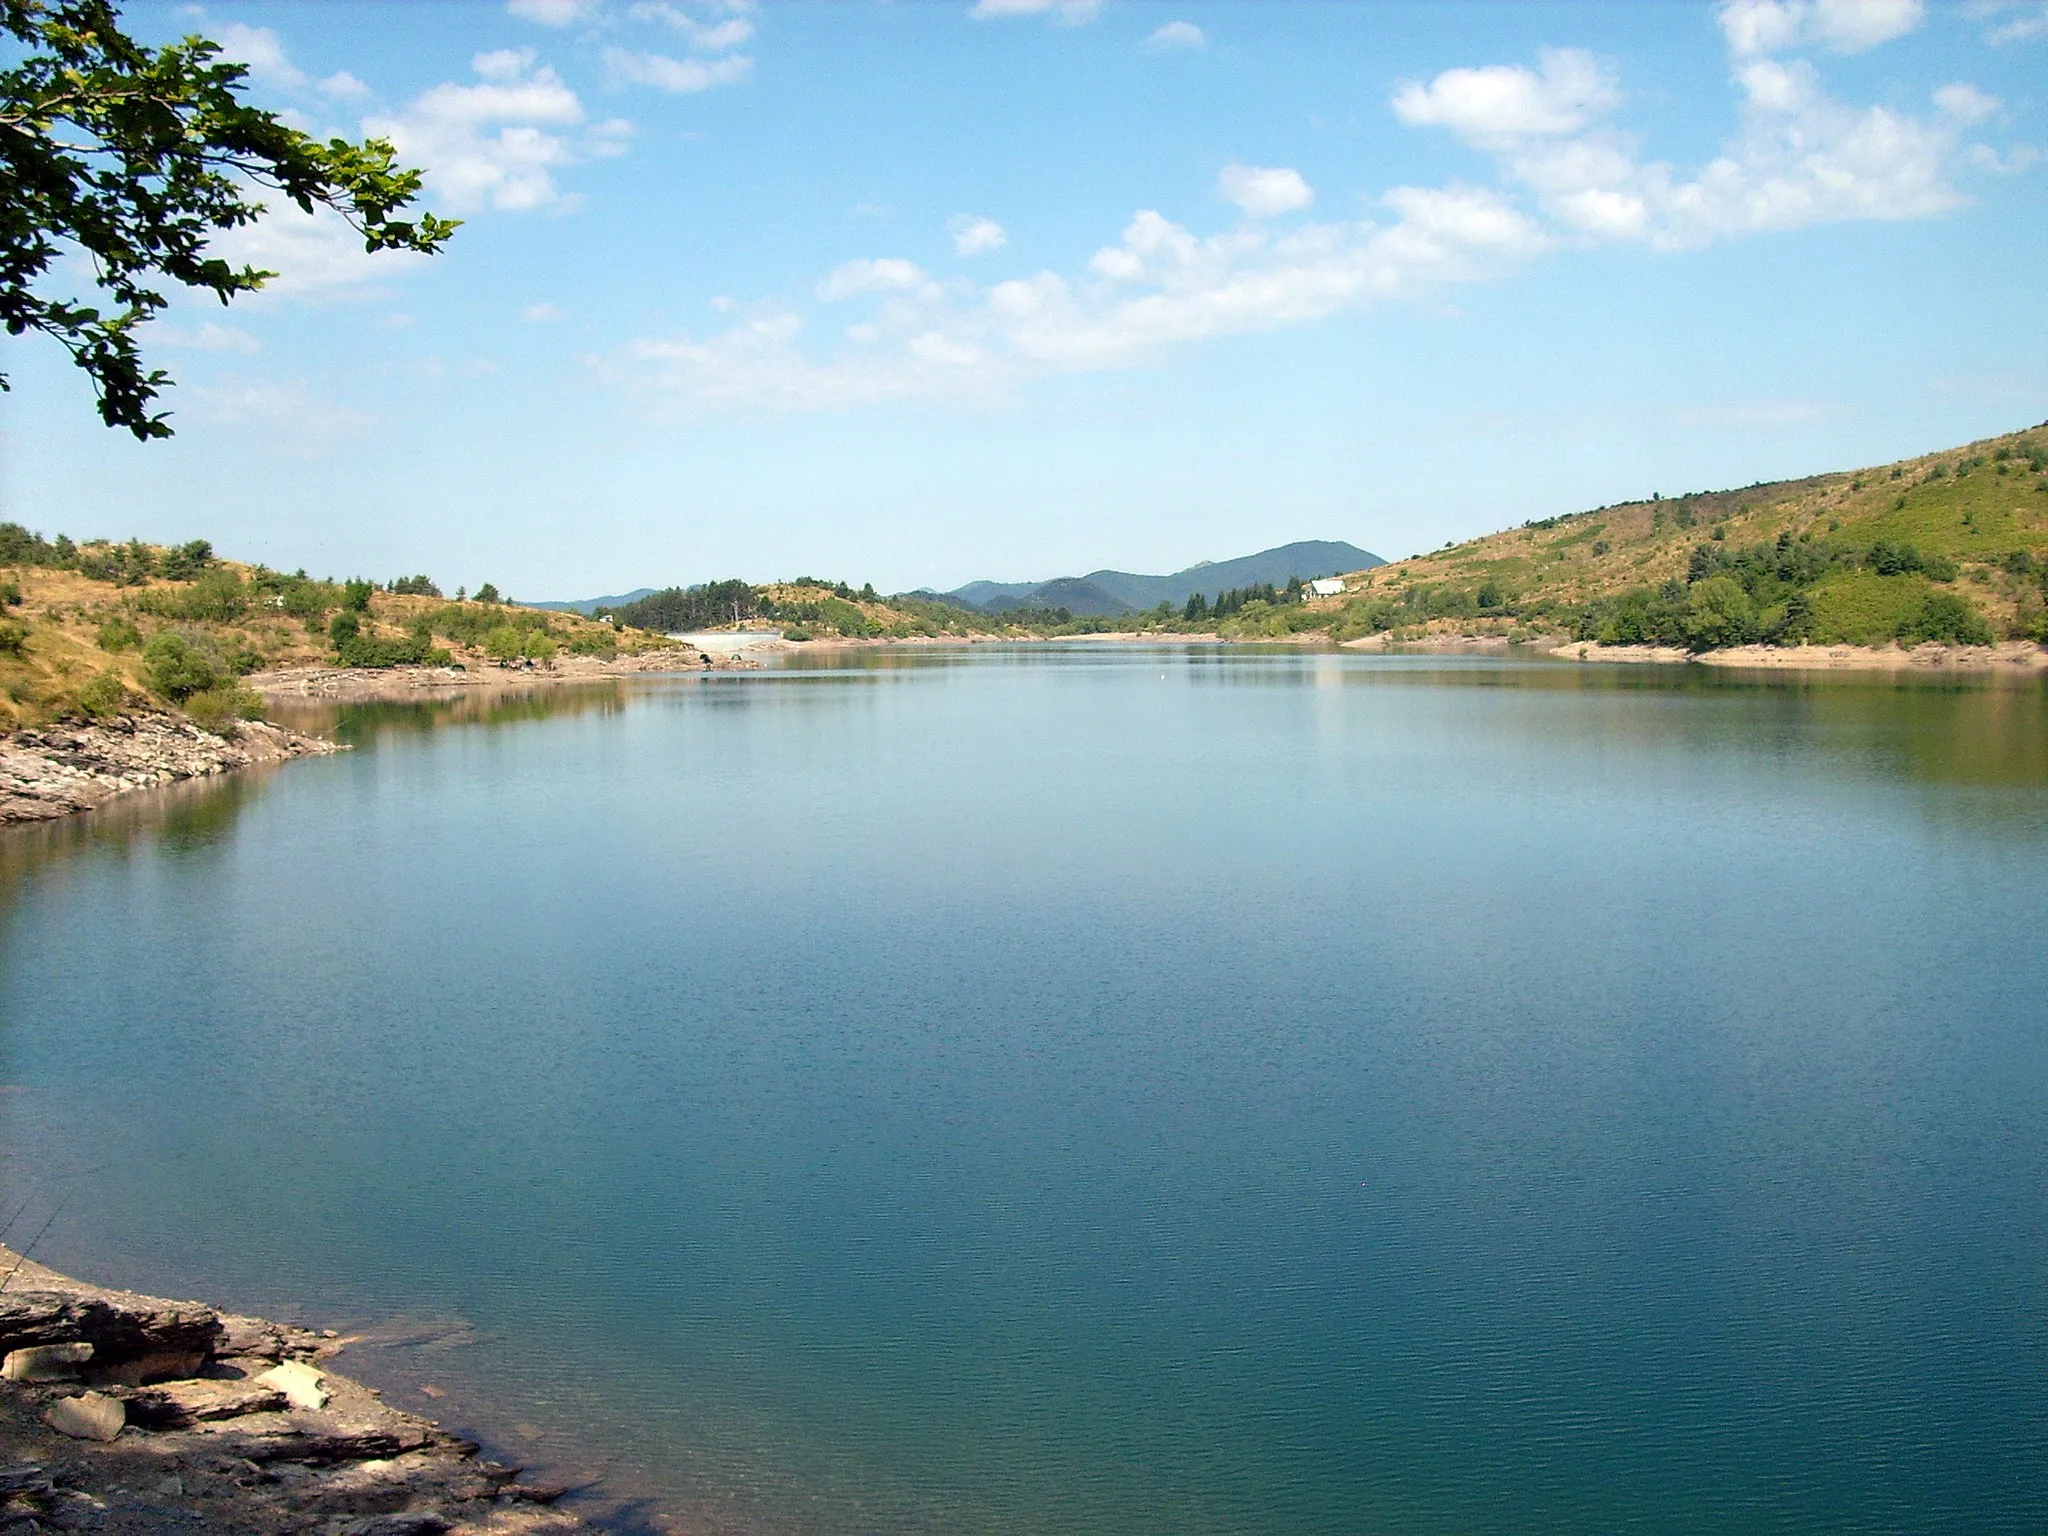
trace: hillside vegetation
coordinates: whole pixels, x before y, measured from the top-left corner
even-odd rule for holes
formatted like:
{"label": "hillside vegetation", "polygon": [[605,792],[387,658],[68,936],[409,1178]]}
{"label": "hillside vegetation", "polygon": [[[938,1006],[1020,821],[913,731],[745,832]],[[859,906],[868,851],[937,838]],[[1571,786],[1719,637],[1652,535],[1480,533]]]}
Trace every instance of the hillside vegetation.
{"label": "hillside vegetation", "polygon": [[1996,640],[2048,641],[2048,423],[2016,433],[1871,469],[1616,505],[1539,521],[1347,577],[1344,596],[1287,608],[1250,606],[1221,627],[1224,634],[1247,638],[1326,630],[1339,641],[1381,632],[1402,640],[1449,635],[1564,636],[1607,644],[1651,644],[1705,651],[1742,644],[1986,644]]}
{"label": "hillside vegetation", "polygon": [[662,638],[580,618],[503,603],[487,588],[478,600],[445,600],[431,580],[418,575],[385,583],[322,580],[221,559],[204,540],[173,547],[43,537],[13,523],[0,523],[0,730],[70,719],[104,719],[136,705],[170,706],[216,728],[257,713],[258,700],[240,679],[264,668],[316,664],[374,667],[419,663],[514,666],[543,663],[563,653],[605,656],[662,645]]}

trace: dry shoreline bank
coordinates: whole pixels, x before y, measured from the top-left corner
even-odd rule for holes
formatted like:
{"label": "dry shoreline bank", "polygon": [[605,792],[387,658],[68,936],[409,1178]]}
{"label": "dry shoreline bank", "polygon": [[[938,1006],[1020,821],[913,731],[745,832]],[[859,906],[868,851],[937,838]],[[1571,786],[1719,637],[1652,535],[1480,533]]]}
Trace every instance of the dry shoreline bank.
{"label": "dry shoreline bank", "polygon": [[[973,643],[1109,642],[1147,644],[1284,645],[1302,648],[1390,654],[1524,654],[1585,663],[1690,664],[1736,669],[1942,673],[2048,672],[2048,645],[2014,640],[1987,646],[1962,646],[1932,643],[1912,647],[1831,645],[1784,647],[1749,645],[1698,653],[1675,647],[1606,645],[1555,635],[1539,635],[1518,642],[1501,635],[1438,634],[1404,641],[1384,632],[1338,643],[1313,630],[1279,637],[1226,638],[1216,633],[1105,632],[1057,636],[973,637]],[[765,650],[795,652],[962,644],[960,637],[920,638],[840,638],[771,644]]]}
{"label": "dry shoreline bank", "polygon": [[0,825],[50,820],[93,809],[131,791],[342,750],[337,744],[264,721],[240,722],[229,736],[206,731],[181,715],[141,709],[100,722],[17,731],[0,740]]}
{"label": "dry shoreline bank", "polygon": [[349,1341],[208,1306],[103,1288],[62,1275],[0,1248],[0,1357],[0,1529],[27,1533],[48,1527],[129,1536],[175,1531],[237,1536],[306,1531],[333,1536],[578,1536],[596,1527],[553,1506],[565,1488],[519,1481],[520,1468],[485,1459],[477,1446],[424,1419],[385,1406],[378,1392],[327,1368]]}

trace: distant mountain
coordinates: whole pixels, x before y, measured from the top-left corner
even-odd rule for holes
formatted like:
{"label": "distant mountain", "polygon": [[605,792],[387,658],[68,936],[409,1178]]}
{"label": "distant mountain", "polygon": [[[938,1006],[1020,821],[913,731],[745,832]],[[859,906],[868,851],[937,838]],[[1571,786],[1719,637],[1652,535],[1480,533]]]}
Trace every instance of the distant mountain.
{"label": "distant mountain", "polygon": [[573,612],[588,616],[599,608],[617,608],[654,594],[657,589],[644,587],[625,594],[578,600],[554,601],[522,601],[522,606],[557,612]]}
{"label": "distant mountain", "polygon": [[1198,591],[1211,601],[1222,591],[1265,583],[1281,586],[1296,575],[1306,580],[1376,567],[1388,563],[1377,555],[1342,541],[1301,541],[1222,562],[1202,562],[1165,577],[1103,569],[1042,583],[972,582],[943,596],[963,605],[992,613],[1017,608],[1067,608],[1076,615],[1099,615],[1146,609],[1165,601],[1179,607]]}
{"label": "distant mountain", "polygon": [[1131,605],[1089,579],[1068,577],[1056,579],[1032,588],[1020,598],[988,604],[983,611],[994,612],[1013,608],[1064,609],[1077,616],[1111,616],[1130,611]]}

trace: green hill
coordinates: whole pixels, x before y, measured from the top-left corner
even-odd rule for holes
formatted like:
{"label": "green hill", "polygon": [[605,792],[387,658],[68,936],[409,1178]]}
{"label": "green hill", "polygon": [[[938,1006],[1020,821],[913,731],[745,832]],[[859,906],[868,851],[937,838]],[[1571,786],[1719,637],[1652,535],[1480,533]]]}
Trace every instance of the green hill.
{"label": "green hill", "polygon": [[1239,635],[1326,628],[1339,640],[1384,631],[1400,636],[1565,634],[1607,644],[1660,644],[1702,651],[1740,644],[1987,643],[1995,639],[2048,641],[2048,423],[2020,432],[1869,469],[1609,506],[1539,521],[1350,576],[1343,598],[1306,604],[1300,614],[1246,612],[1233,622]]}

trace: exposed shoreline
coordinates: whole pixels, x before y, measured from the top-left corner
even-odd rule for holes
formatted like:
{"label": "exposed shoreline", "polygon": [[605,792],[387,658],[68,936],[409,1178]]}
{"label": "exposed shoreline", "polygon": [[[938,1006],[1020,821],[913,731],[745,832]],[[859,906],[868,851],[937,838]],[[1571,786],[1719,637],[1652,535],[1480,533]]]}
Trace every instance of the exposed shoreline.
{"label": "exposed shoreline", "polygon": [[0,739],[0,825],[51,820],[96,808],[125,793],[246,768],[341,751],[339,744],[263,721],[239,722],[231,736],[207,731],[179,714],[137,710],[103,722],[17,731]]}
{"label": "exposed shoreline", "polygon": [[655,673],[758,669],[761,663],[744,658],[715,657],[691,647],[678,646],[640,652],[609,659],[592,656],[564,656],[544,663],[515,666],[492,664],[476,668],[450,666],[401,666],[367,669],[320,665],[271,669],[250,674],[242,683],[268,701],[369,702],[464,696],[481,690],[498,691],[523,689],[537,685],[584,682]]}
{"label": "exposed shoreline", "polygon": [[558,1485],[519,1482],[520,1468],[485,1459],[475,1444],[381,1402],[379,1392],[327,1368],[349,1341],[325,1333],[220,1311],[207,1305],[108,1289],[66,1277],[0,1248],[0,1354],[9,1356],[7,1378],[0,1380],[0,1528],[28,1532],[50,1526],[124,1536],[185,1529],[237,1536],[304,1530],[347,1536],[580,1536],[597,1528],[551,1505],[569,1491]]}

